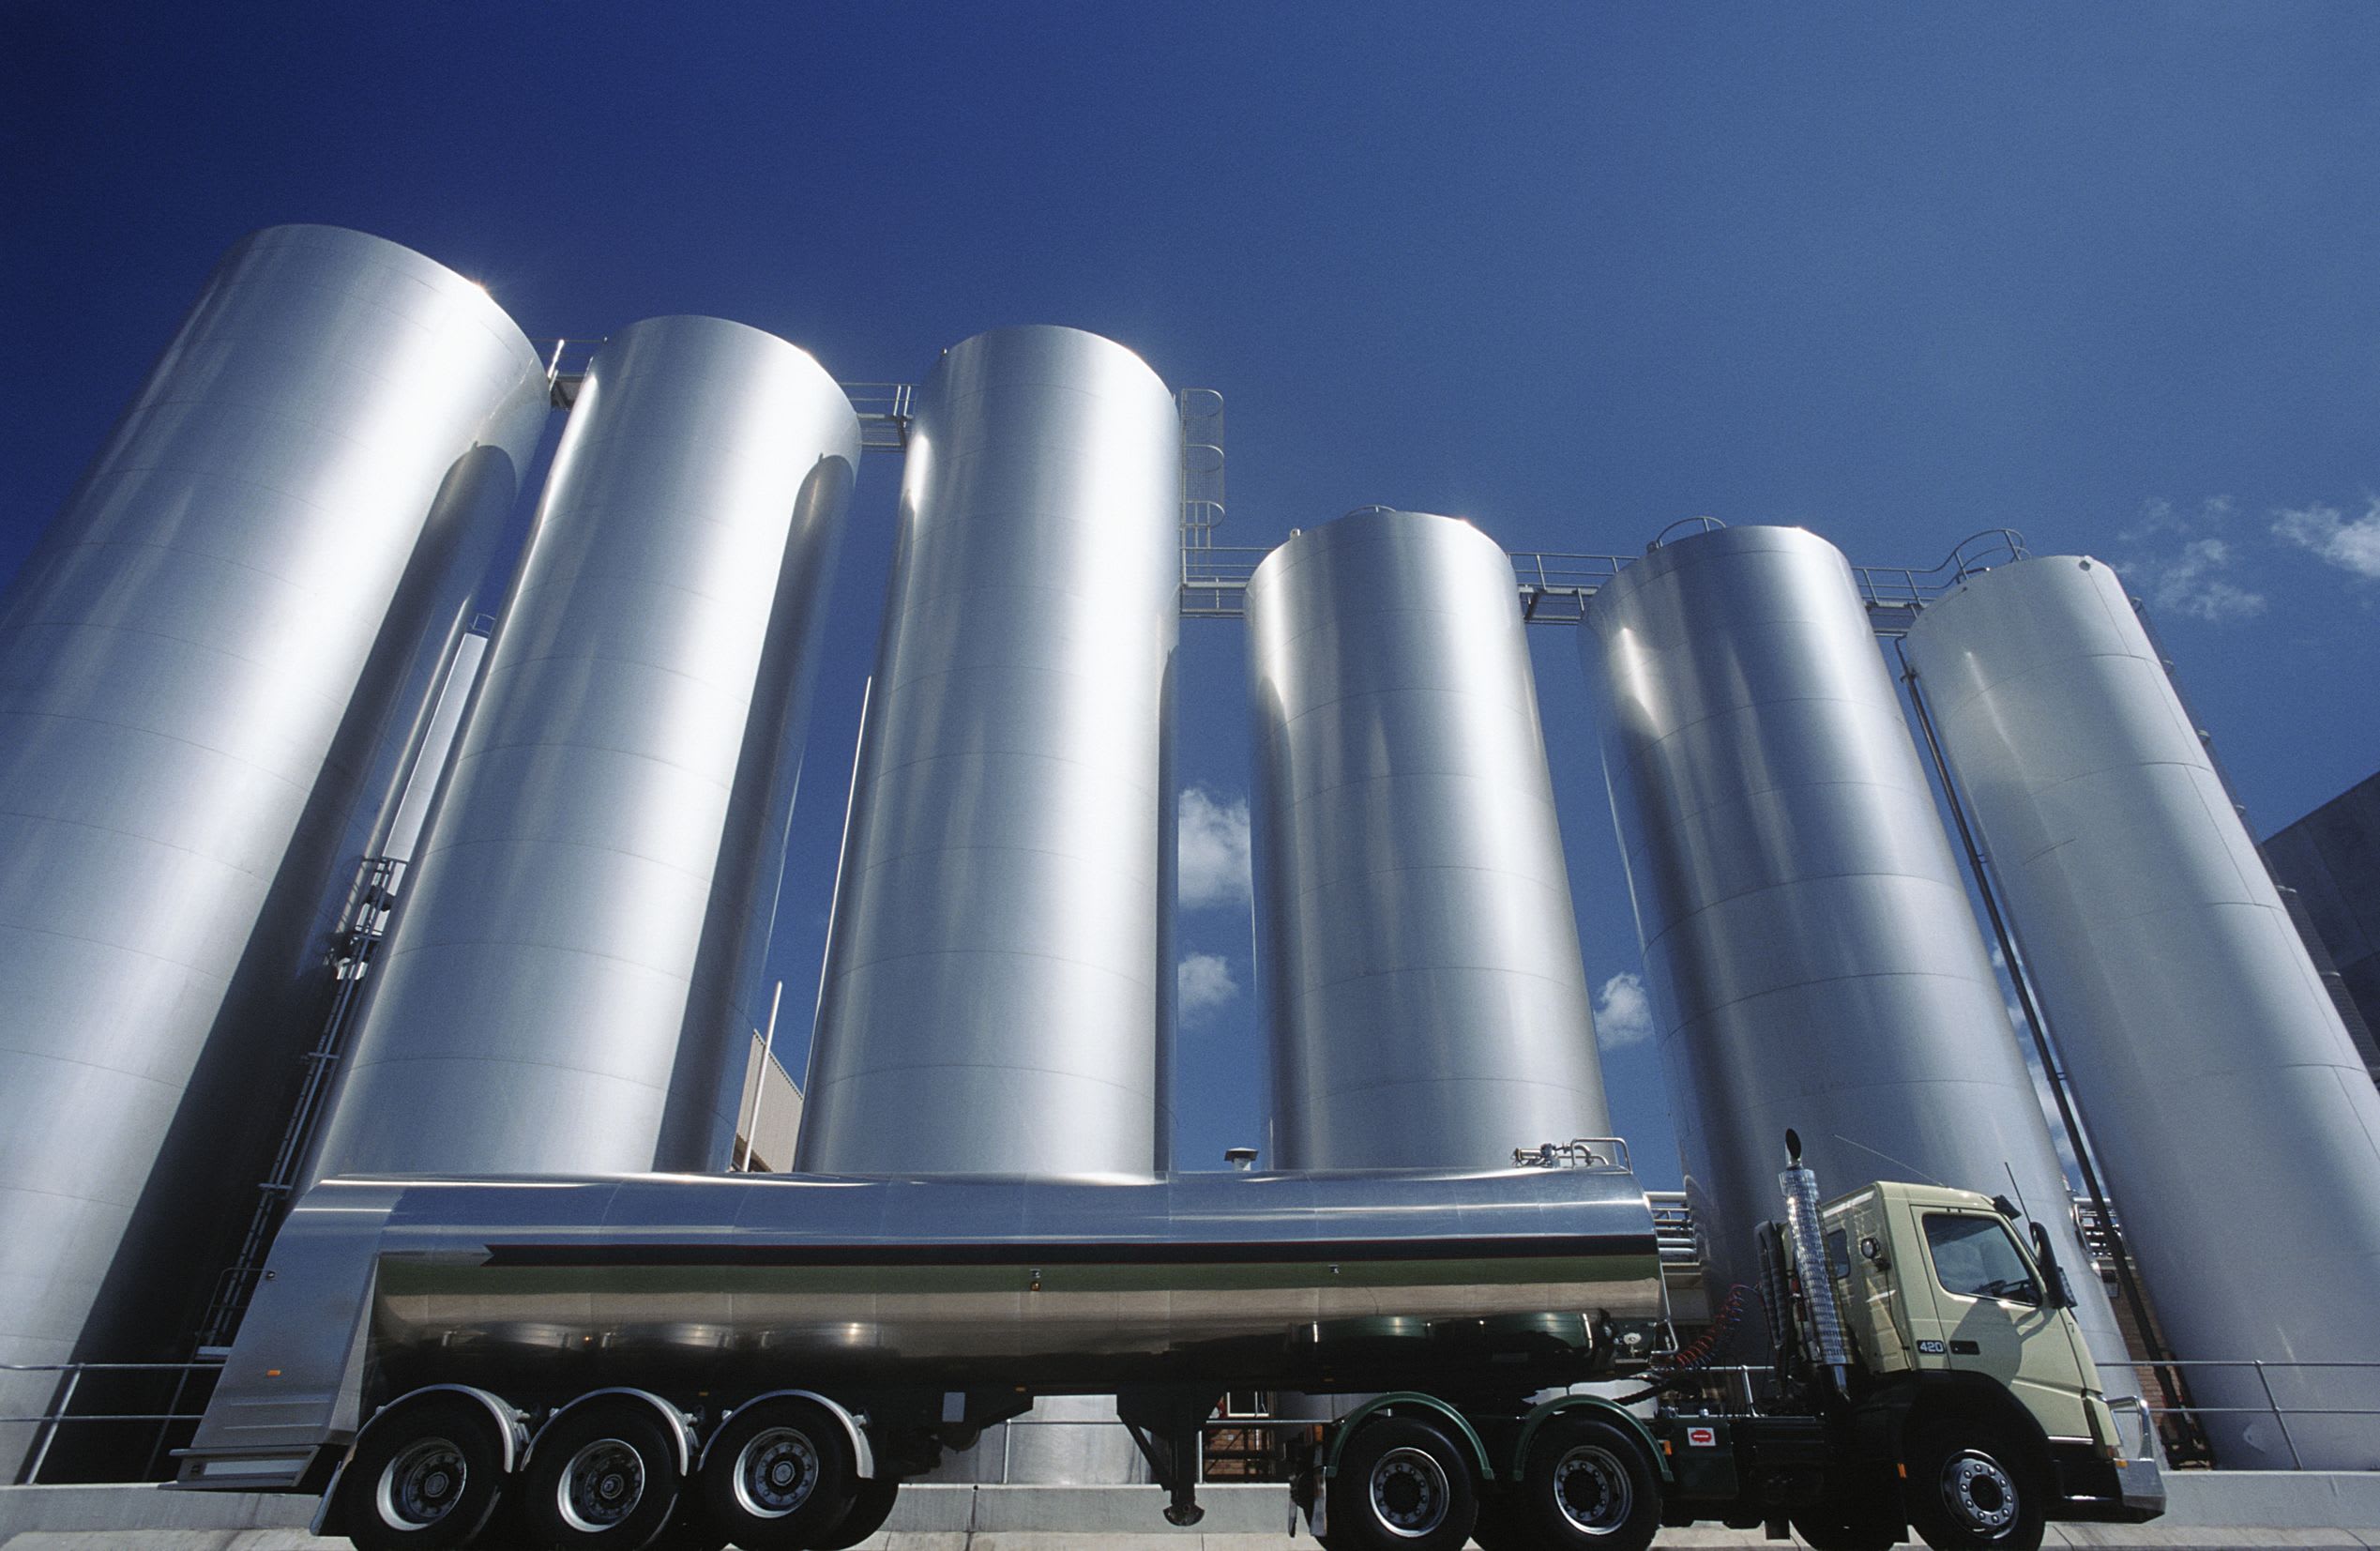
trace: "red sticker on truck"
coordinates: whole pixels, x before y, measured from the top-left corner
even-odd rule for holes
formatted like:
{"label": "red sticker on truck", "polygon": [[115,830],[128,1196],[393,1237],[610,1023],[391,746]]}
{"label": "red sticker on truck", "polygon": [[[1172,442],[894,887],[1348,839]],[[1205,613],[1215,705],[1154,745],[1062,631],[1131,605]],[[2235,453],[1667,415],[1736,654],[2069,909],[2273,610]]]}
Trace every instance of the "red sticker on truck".
{"label": "red sticker on truck", "polygon": [[1689,1447],[1715,1447],[1717,1442],[1716,1429],[1708,1426],[1694,1426],[1687,1429],[1686,1437]]}

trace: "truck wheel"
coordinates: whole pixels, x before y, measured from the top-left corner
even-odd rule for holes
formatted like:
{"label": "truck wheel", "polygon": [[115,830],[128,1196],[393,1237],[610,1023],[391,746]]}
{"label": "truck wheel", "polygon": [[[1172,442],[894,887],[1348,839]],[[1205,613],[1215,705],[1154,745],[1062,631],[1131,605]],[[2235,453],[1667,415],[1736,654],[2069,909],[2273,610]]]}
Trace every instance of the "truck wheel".
{"label": "truck wheel", "polygon": [[1660,1493],[1640,1443],[1612,1423],[1583,1417],[1559,1417],[1546,1423],[1530,1450],[1522,1483],[1521,1516],[1541,1545],[1568,1550],[1591,1547],[1600,1551],[1644,1551],[1660,1528]]}
{"label": "truck wheel", "polygon": [[825,1545],[854,1507],[858,1489],[850,1446],[840,1422],[821,1407],[802,1400],[765,1400],[737,1410],[706,1447],[699,1486],[710,1523],[743,1551],[783,1551]]}
{"label": "truck wheel", "polygon": [[1333,1551],[1457,1551],[1470,1536],[1476,1517],[1476,1498],[1469,1466],[1456,1446],[1437,1428],[1412,1417],[1383,1417],[1366,1423],[1350,1442],[1329,1484],[1328,1523]]}
{"label": "truck wheel", "polygon": [[1480,1498],[1472,1535],[1473,1542],[1483,1551],[1532,1551],[1534,1541],[1524,1525],[1520,1525],[1514,1498],[1508,1495]]}
{"label": "truck wheel", "polygon": [[481,1530],[494,1512],[503,1487],[502,1448],[493,1419],[475,1401],[452,1395],[425,1399],[376,1422],[364,1434],[340,1479],[339,1522],[360,1551],[440,1551],[461,1545]]}
{"label": "truck wheel", "polygon": [[1907,1452],[1906,1508],[1910,1524],[1933,1551],[2039,1551],[2044,1534],[2044,1507],[2039,1486],[2004,1433],[1979,1422],[1945,1422],[1920,1428]]}
{"label": "truck wheel", "polygon": [[849,1551],[880,1528],[889,1514],[898,1495],[900,1482],[887,1478],[856,1482],[856,1491],[848,1512],[832,1532],[811,1542],[811,1551]]}
{"label": "truck wheel", "polygon": [[672,1522],[683,1483],[678,1459],[678,1443],[653,1409],[638,1400],[606,1398],[574,1407],[553,1421],[538,1437],[523,1484],[523,1521],[533,1544],[610,1551],[641,1551]]}

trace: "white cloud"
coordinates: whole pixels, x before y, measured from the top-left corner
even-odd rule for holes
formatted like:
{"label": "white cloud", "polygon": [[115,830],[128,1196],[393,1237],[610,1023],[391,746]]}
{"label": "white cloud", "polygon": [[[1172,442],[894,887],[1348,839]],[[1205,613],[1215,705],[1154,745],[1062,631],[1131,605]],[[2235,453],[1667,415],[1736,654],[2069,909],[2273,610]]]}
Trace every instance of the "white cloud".
{"label": "white cloud", "polygon": [[1251,897],[1250,808],[1246,798],[1220,800],[1201,787],[1192,787],[1180,793],[1177,813],[1178,900],[1186,907],[1247,904]]}
{"label": "white cloud", "polygon": [[1182,958],[1177,966],[1177,1008],[1180,1020],[1187,1025],[1202,1021],[1207,1013],[1237,997],[1239,988],[1227,959],[1221,955],[1194,951]]}
{"label": "white cloud", "polygon": [[1653,1032],[1651,1011],[1641,975],[1625,971],[1609,978],[1596,994],[1593,1011],[1599,1045],[1607,1050],[1621,1048],[1645,1042]]}
{"label": "white cloud", "polygon": [[2380,496],[2368,497],[2364,515],[2347,521],[2336,508],[2315,505],[2300,509],[2276,510],[2271,529],[2277,537],[2308,550],[2325,561],[2364,578],[2380,580]]}
{"label": "white cloud", "polygon": [[2135,560],[2126,567],[2153,609],[2161,613],[2184,615],[2213,622],[2249,617],[2265,611],[2265,596],[2224,579],[2221,574],[2236,561],[2230,545],[2221,539],[2205,538],[2188,540],[2175,556]]}
{"label": "white cloud", "polygon": [[2216,495],[2205,498],[2194,511],[2178,509],[2168,499],[2157,496],[2145,501],[2130,525],[2120,531],[2117,537],[2126,543],[2139,543],[2168,534],[2178,535],[2212,531],[2223,527],[2235,513],[2236,504],[2229,495]]}

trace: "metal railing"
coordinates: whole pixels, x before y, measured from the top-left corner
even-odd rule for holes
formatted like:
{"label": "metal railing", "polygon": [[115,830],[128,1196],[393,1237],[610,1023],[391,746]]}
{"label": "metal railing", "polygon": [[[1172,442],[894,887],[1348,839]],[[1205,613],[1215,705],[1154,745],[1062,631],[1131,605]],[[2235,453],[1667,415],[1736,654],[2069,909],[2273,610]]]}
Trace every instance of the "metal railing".
{"label": "metal railing", "polygon": [[2380,1433],[2380,1407],[2281,1406],[2273,1391],[2272,1375],[2287,1375],[2315,1370],[2380,1371],[2380,1361],[2267,1361],[2256,1360],[2176,1359],[2158,1362],[2157,1367],[2190,1371],[2249,1370],[2254,1374],[2264,1405],[2215,1406],[2201,1404],[2154,1406],[2140,1402],[2144,1413],[2156,1421],[2161,1433],[2175,1425],[2206,1427],[2207,1419],[2226,1417],[2271,1418],[2288,1452],[2293,1469],[2307,1469],[2289,1424],[2288,1418],[2355,1417],[2372,1419],[2375,1431]]}
{"label": "metal railing", "polygon": [[[0,1424],[35,1425],[38,1430],[16,1483],[36,1485],[62,1430],[68,1426],[144,1424],[155,1427],[141,1479],[155,1479],[174,1427],[200,1421],[222,1362],[220,1357],[182,1362],[90,1362],[38,1364],[0,1363],[0,1372],[62,1375],[48,1409],[31,1416],[0,1416]],[[174,1380],[164,1409],[75,1411],[73,1407],[87,1377],[94,1376],[172,1375]],[[194,1396],[190,1391],[192,1381],[204,1377],[206,1387]]]}
{"label": "metal railing", "polygon": [[1666,1264],[1678,1265],[1699,1264],[1699,1254],[1694,1220],[1684,1192],[1646,1191],[1645,1195],[1651,1210],[1660,1258]]}
{"label": "metal railing", "polygon": [[1960,541],[1944,560],[1930,568],[1853,566],[1852,570],[1863,600],[1872,611],[1904,611],[1911,614],[1946,594],[1968,577],[2026,556],[2027,553],[2022,535],[2009,527],[1985,529]]}
{"label": "metal railing", "polygon": [[916,385],[902,383],[840,383],[851,402],[861,425],[861,446],[870,450],[900,450],[906,447]]}

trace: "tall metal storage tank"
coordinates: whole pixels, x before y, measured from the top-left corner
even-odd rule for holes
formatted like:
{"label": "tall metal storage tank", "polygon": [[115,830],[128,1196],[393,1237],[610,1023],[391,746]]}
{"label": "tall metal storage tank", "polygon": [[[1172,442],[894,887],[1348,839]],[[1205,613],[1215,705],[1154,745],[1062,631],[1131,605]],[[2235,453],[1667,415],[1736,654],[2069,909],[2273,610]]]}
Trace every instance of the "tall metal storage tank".
{"label": "tall metal storage tank", "polygon": [[[1907,641],[1922,691],[1989,857],[1991,871],[2165,1331],[2182,1359],[2259,1361],[2281,1407],[2380,1411],[2380,1369],[2295,1369],[2298,1362],[2380,1362],[2380,1102],[2249,836],[2116,576],[2101,562],[2071,555],[2028,559],[1976,577],[1919,615]],[[2221,1462],[2239,1467],[2380,1467],[2380,1418],[2255,1415],[2268,1402],[2253,1369],[2192,1369],[2187,1375],[2199,1405],[2249,1409],[2207,1419]]]}
{"label": "tall metal storage tank", "polygon": [[902,497],[901,520],[811,1058],[798,1168],[828,1173],[1145,1175],[1165,1163],[1161,1066],[1171,1035],[1172,683],[1178,622],[1179,432],[1172,395],[1145,363],[1115,342],[1070,328],[1033,326],[981,334],[948,350],[917,396]]}
{"label": "tall metal storage tank", "polygon": [[1610,1132],[1592,1017],[1513,570],[1503,550],[1466,521],[1370,509],[1293,537],[1259,564],[1246,591],[1257,792],[1258,972],[1268,1011],[1271,1061],[1271,1166],[1287,1169],[1505,1165],[1516,1147]]}
{"label": "tall metal storage tank", "polygon": [[1757,1284],[1750,1254],[1753,1224],[1777,1215],[1776,1177],[1786,1128],[1797,1129],[1821,1180],[1842,1188],[1874,1178],[1914,1178],[1998,1194],[2014,1191],[2051,1232],[2082,1302],[2075,1312],[2116,1394],[2136,1393],[2114,1316],[2069,1221],[2067,1186],[1912,737],[1849,569],[1836,548],[1801,528],[1748,526],[1705,532],[1653,550],[1593,596],[1581,638],[1692,1206],[1717,1286]]}
{"label": "tall metal storage tank", "polygon": [[[1140,357],[1113,342],[1070,328],[1031,326],[978,335],[947,352],[916,398],[897,540],[811,1057],[796,1167],[812,1172],[1144,1177],[1168,1163],[1175,830],[1171,706],[1179,612],[1180,431],[1172,394]],[[1100,1397],[1059,1397],[946,1465],[936,1479],[1088,1483],[1147,1479],[1135,1451]]]}
{"label": "tall metal storage tank", "polygon": [[[330,227],[280,227],[251,235],[229,252],[0,607],[0,1361],[170,1357],[190,1331],[284,1118],[280,1101],[328,1003],[327,934],[377,825],[420,705],[493,551],[546,417],[545,384],[535,350],[479,286],[394,243]],[[53,1385],[48,1376],[0,1376],[0,1415],[40,1411]],[[0,1453],[12,1465],[26,1429],[0,1427]]]}
{"label": "tall metal storage tank", "polygon": [[417,871],[399,911],[315,1173],[706,1171],[727,1164],[767,901],[800,757],[808,698],[860,433],[848,398],[810,356],[770,334],[718,319],[680,317],[637,323],[608,342],[592,361],[553,463],[541,510]]}

